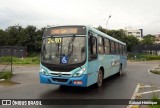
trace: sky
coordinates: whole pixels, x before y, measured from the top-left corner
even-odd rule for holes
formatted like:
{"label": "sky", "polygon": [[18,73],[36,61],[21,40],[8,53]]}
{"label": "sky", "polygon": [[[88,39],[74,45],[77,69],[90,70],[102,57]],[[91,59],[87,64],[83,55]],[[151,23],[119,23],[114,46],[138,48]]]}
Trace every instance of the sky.
{"label": "sky", "polygon": [[[9,26],[17,25],[18,24],[24,27],[28,25],[33,25],[37,27],[38,28],[45,27],[48,25],[89,25],[95,27],[101,26],[108,29],[115,29],[115,30],[127,28],[139,29],[143,29],[144,33],[144,35],[149,34],[156,34],[160,32],[160,0],[0,0],[0,29],[4,29],[4,30]],[[112,16],[109,18],[110,14]],[[108,25],[107,23],[108,20]]]}

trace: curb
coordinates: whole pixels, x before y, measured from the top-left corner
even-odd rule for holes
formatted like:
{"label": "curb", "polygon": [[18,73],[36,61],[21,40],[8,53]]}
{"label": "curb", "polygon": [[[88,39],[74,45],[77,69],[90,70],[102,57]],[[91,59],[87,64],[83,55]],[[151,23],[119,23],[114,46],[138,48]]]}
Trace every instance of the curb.
{"label": "curb", "polygon": [[156,67],[148,69],[148,73],[151,74],[157,75],[151,72],[150,71],[150,70],[154,70],[154,69],[159,67],[160,66],[156,66]]}

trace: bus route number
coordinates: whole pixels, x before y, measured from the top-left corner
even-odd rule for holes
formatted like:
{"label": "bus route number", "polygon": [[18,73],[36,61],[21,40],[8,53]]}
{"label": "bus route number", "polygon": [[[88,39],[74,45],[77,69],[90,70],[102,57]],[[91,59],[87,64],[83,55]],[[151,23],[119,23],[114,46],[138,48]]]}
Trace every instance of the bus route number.
{"label": "bus route number", "polygon": [[55,43],[61,43],[62,39],[61,41],[61,38],[48,38],[48,44]]}

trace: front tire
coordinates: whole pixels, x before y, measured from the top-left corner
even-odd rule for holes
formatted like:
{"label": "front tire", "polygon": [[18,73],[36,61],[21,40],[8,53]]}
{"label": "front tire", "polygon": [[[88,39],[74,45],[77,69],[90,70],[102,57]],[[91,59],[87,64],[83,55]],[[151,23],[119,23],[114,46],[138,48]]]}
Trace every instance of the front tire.
{"label": "front tire", "polygon": [[102,70],[99,70],[98,75],[97,82],[97,86],[99,89],[102,85],[103,81],[103,74]]}

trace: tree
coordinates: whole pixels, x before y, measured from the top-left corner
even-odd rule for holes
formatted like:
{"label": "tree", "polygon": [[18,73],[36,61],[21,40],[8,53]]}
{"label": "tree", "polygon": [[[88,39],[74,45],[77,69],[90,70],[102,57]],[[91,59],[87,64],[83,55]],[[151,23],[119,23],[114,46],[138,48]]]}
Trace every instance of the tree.
{"label": "tree", "polygon": [[37,30],[36,26],[28,25],[25,29],[24,27],[24,31],[25,37],[24,36],[25,41],[25,45],[27,48],[28,52],[31,52],[35,50],[35,46],[36,34],[36,30]]}
{"label": "tree", "polygon": [[6,45],[6,36],[5,38],[6,34],[5,31],[4,31],[0,29],[0,46],[5,45]]}
{"label": "tree", "polygon": [[19,40],[19,37],[18,39],[20,31],[23,29],[21,26],[17,25],[14,26],[12,26],[8,27],[5,31],[6,33],[5,38],[6,36],[6,45],[17,45]]}
{"label": "tree", "polygon": [[134,36],[130,35],[130,36],[125,37],[125,42],[127,46],[127,51],[130,52],[131,52],[132,48],[137,45],[139,45],[139,40]]}
{"label": "tree", "polygon": [[29,41],[27,35],[26,37],[26,33],[25,29],[22,29],[19,34],[18,37],[18,45],[25,46],[26,46],[26,45]]}
{"label": "tree", "polygon": [[107,30],[101,26],[100,25],[97,29],[102,32],[106,34],[119,40],[124,42],[125,40],[126,35],[124,30],[120,29],[121,30]]}
{"label": "tree", "polygon": [[125,42],[125,39],[126,35],[124,30],[120,29],[121,30],[107,30],[107,34],[110,36],[112,36],[112,37],[117,39],[123,42]]}
{"label": "tree", "polygon": [[43,32],[45,29],[46,28],[42,28],[36,31],[36,35],[35,39],[36,37],[35,42],[35,49],[36,51],[40,51],[41,50],[42,40]]}
{"label": "tree", "polygon": [[145,36],[144,35],[142,42],[143,45],[153,45],[155,41],[155,36],[153,35],[149,34]]}
{"label": "tree", "polygon": [[102,32],[106,34],[107,34],[107,30],[101,26],[97,26],[99,27],[95,28]]}

